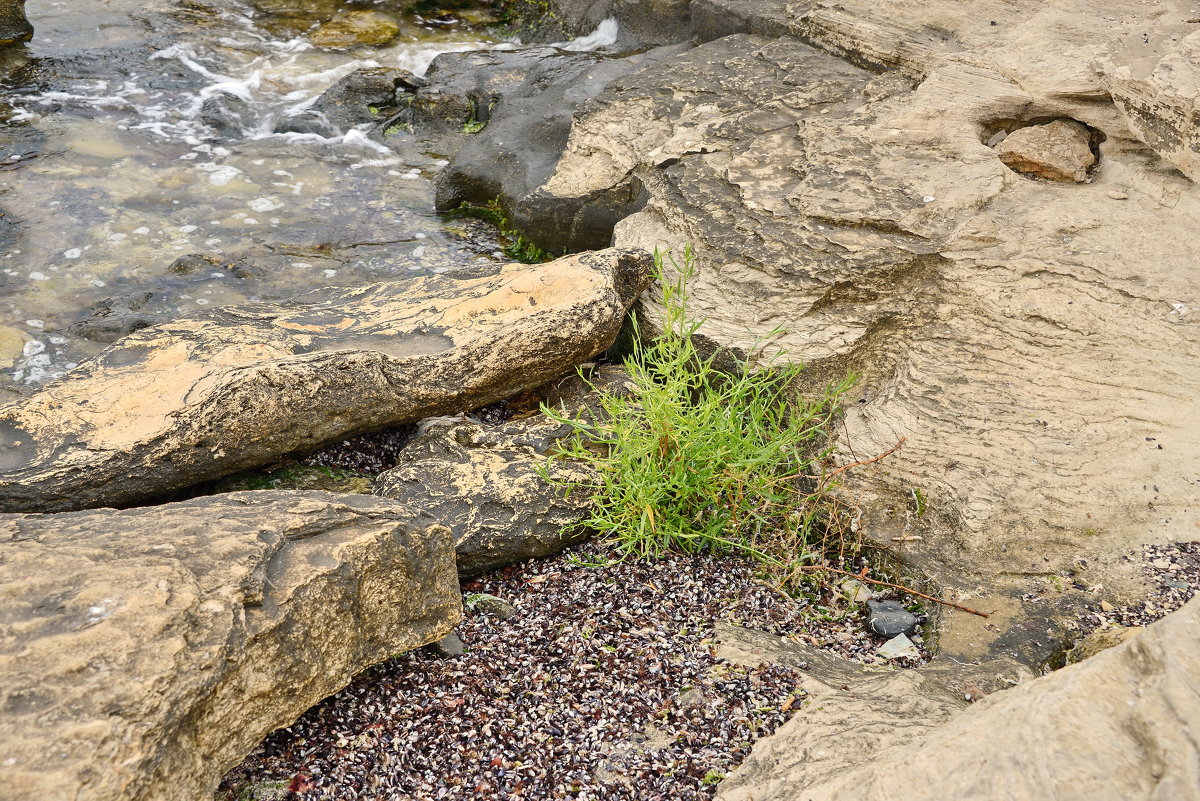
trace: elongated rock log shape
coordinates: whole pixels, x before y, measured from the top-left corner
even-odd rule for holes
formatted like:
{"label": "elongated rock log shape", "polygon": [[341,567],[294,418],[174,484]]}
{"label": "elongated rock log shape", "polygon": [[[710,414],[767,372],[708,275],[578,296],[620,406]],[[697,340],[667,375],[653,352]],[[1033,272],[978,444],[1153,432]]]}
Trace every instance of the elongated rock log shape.
{"label": "elongated rock log shape", "polygon": [[616,337],[627,308],[649,284],[652,259],[646,252],[607,250],[536,265],[509,264],[489,277],[436,276],[361,288],[321,290],[283,304],[228,307],[135,332],[29,399],[0,408],[0,510],[52,511],[132,503],[366,431],[434,415],[467,410],[540,385],[609,346]]}
{"label": "elongated rock log shape", "polygon": [[6,801],[152,801],[209,798],[223,775],[273,729],[292,723],[303,711],[344,686],[355,673],[392,655],[442,638],[459,621],[461,609],[450,531],[381,498],[313,492],[244,492],[127,511],[98,510],[50,515],[0,515],[0,797]]}

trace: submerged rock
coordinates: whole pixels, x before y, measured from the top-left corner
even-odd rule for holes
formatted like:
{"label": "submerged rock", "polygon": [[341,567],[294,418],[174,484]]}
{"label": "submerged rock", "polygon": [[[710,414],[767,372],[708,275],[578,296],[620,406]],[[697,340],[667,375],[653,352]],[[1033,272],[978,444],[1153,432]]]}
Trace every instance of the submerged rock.
{"label": "submerged rock", "polygon": [[1034,177],[1063,182],[1081,182],[1087,179],[1089,170],[1095,163],[1096,159],[1090,148],[1090,133],[1085,126],[1073,120],[1057,120],[1046,124],[1024,127],[1009,134],[996,148],[1001,161],[1015,171]]}
{"label": "submerged rock", "polygon": [[309,40],[318,47],[342,49],[360,46],[385,46],[399,35],[400,28],[393,18],[380,12],[358,10],[341,13],[333,19],[320,25],[309,34]]}
{"label": "submerged rock", "polygon": [[0,0],[0,47],[29,41],[32,37],[34,31],[25,14],[25,0]]}
{"label": "submerged rock", "polygon": [[129,334],[149,327],[161,321],[161,316],[146,307],[154,296],[152,292],[141,292],[125,296],[101,300],[94,304],[85,318],[69,325],[67,329],[68,333],[101,343],[112,343]]}
{"label": "submerged rock", "polygon": [[26,400],[0,407],[0,509],[45,511],[129,503],[273,461],[284,454],[308,451],[353,435],[434,415],[468,410],[543,384],[612,344],[629,306],[649,283],[652,260],[647,252],[607,250],[536,265],[508,265],[489,277],[456,277],[450,274],[350,289],[324,289],[283,304],[230,307],[193,315],[134,333]]}
{"label": "submerged rock", "polygon": [[0,791],[6,800],[144,801],[209,798],[222,776],[272,730],[292,723],[303,711],[344,686],[355,673],[398,652],[418,647],[446,635],[460,619],[460,598],[449,532],[427,518],[414,518],[404,507],[378,498],[297,492],[235,493],[127,511],[101,510],[53,515],[0,515],[0,605],[5,611],[0,643]]}

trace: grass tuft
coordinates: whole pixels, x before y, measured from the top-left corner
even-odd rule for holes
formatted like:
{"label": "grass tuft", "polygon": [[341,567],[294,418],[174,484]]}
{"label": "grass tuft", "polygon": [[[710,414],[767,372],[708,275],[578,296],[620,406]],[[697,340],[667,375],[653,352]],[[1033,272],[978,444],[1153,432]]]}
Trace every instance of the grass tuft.
{"label": "grass tuft", "polygon": [[568,489],[590,491],[594,501],[590,517],[580,525],[610,539],[625,556],[651,559],[670,551],[748,554],[793,582],[813,580],[813,574],[796,569],[807,564],[844,564],[859,548],[852,528],[854,508],[838,498],[838,473],[824,468],[832,449],[828,432],[841,396],[854,382],[848,379],[810,400],[797,397],[794,388],[803,366],[785,361],[781,351],[768,358],[761,346],[733,372],[718,371],[714,356],[702,356],[694,341],[702,323],[687,314],[687,283],[694,269],[690,249],[674,281],[664,277],[661,257],[656,257],[663,312],[660,337],[646,343],[635,326],[633,350],[624,363],[637,389],[632,395],[601,394],[601,413],[593,420],[567,417],[546,406],[542,411],[575,429],[554,458],[580,460],[594,468],[595,481],[585,485],[568,485]]}

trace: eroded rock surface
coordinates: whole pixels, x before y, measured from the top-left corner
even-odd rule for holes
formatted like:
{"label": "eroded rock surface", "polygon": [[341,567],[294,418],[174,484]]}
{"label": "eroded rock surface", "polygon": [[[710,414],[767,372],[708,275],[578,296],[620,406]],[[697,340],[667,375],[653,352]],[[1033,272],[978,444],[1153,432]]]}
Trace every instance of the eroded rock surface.
{"label": "eroded rock surface", "polygon": [[[465,419],[442,418],[426,422],[420,435],[401,451],[399,465],[378,477],[374,493],[426,511],[453,530],[459,573],[466,575],[550,554],[588,535],[574,527],[589,514],[590,495],[579,488],[567,494],[558,482],[591,482],[597,476],[584,465],[566,460],[547,461],[557,443],[572,432],[571,426],[559,423],[542,413],[494,426]],[[596,405],[598,395],[578,377],[569,377],[551,391],[546,402],[571,416]],[[607,367],[591,379],[600,391],[621,392],[628,389],[628,376],[619,368]]]}
{"label": "eroded rock surface", "polygon": [[[841,751],[832,764],[821,758],[821,744],[812,740],[813,722],[803,712],[761,744],[717,796],[725,801],[779,801],[803,798],[808,801],[882,801],[886,799],[988,801],[1002,797],[1014,801],[1091,801],[1095,799],[1200,799],[1200,741],[1193,727],[1200,713],[1200,598],[1131,639],[1084,662],[987,697],[941,724],[942,712],[918,713],[915,717],[933,720],[918,737],[872,743],[857,751]],[[837,698],[814,698],[820,716],[840,706]],[[920,682],[917,670],[881,680]]]}
{"label": "eroded rock surface", "polygon": [[[1200,381],[1199,296],[1193,276],[1200,245],[1186,236],[1200,211],[1200,191],[1174,168],[1187,160],[1131,123],[1118,73],[1102,66],[1119,40],[1138,56],[1178,47],[1174,11],[1110,0],[1079,10],[1072,2],[959,4],[819,0],[809,4],[696,0],[685,20],[707,44],[615,80],[575,109],[566,146],[546,179],[531,190],[518,181],[504,197],[518,210],[535,198],[570,210],[595,193],[638,192],[637,209],[615,225],[615,244],[696,252],[690,308],[716,343],[743,348],[780,326],[790,357],[805,362],[814,386],[855,371],[863,374],[848,409],[846,461],[906,443],[883,470],[862,477],[867,529],[887,543],[905,533],[905,551],[934,581],[993,617],[946,614],[941,647],[959,658],[975,659],[999,648],[1039,665],[1070,643],[1060,623],[1093,597],[1078,587],[1130,598],[1142,592],[1139,575],[1119,554],[1144,542],[1191,538],[1200,520],[1192,478],[1200,469],[1200,430],[1192,422]],[[1103,164],[1084,184],[1031,181],[1007,168],[986,143],[989,133],[1057,119],[1076,120],[1094,134]],[[586,245],[556,220],[522,216],[511,214],[534,239]],[[1132,84],[1151,93],[1168,78],[1187,87],[1188,70],[1177,60]],[[1190,95],[1164,90],[1155,120]],[[1175,129],[1193,130],[1182,111]]]}
{"label": "eroded rock surface", "polygon": [[210,795],[223,775],[273,729],[292,723],[304,710],[344,686],[353,674],[391,655],[441,638],[460,620],[460,597],[449,530],[384,499],[313,492],[246,492],[126,511],[100,510],[49,515],[0,515],[0,796],[8,801],[200,799]]}
{"label": "eroded rock surface", "polygon": [[229,307],[137,331],[27,400],[0,407],[0,508],[23,512],[127,504],[370,430],[435,415],[468,410],[543,384],[606,348],[616,337],[628,306],[648,284],[651,259],[646,252],[609,250],[538,265],[508,265],[488,277],[439,276],[358,288],[321,290],[284,304]]}

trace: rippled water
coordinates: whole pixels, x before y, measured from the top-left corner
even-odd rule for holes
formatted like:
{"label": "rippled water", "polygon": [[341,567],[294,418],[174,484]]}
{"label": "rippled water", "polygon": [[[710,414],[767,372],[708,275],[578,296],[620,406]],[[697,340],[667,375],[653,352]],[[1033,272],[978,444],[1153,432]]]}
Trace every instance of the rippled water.
{"label": "rippled water", "polygon": [[[436,157],[420,153],[406,133],[395,133],[380,144],[356,129],[336,138],[270,132],[279,117],[303,108],[342,76],[365,66],[395,66],[421,74],[438,53],[492,45],[466,23],[434,25],[397,14],[403,33],[391,46],[340,51],[315,49],[302,34],[320,15],[269,16],[236,1],[148,3],[125,0],[32,1],[28,11],[38,33],[25,51],[4,53],[0,73],[7,76],[0,100],[0,383],[31,385],[52,379],[104,345],[67,329],[105,299],[154,320],[217,305],[288,297],[318,286],[359,283],[447,269],[453,265],[493,257],[490,246],[433,214],[429,176],[441,165]],[[243,101],[243,120],[224,135],[206,123],[201,108],[213,97]],[[195,253],[213,255],[214,262],[169,269],[178,257]],[[387,3],[360,4],[387,11]]]}

